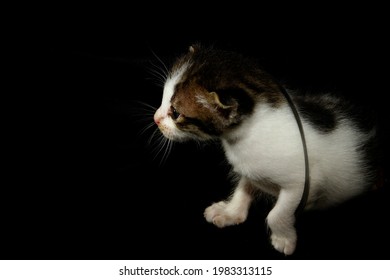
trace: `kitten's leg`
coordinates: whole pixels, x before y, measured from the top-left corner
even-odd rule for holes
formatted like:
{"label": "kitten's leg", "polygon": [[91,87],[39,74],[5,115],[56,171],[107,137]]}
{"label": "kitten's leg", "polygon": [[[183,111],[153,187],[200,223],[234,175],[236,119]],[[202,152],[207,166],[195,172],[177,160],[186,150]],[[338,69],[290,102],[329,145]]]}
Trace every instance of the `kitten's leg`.
{"label": "kitten's leg", "polygon": [[294,226],[295,220],[295,211],[300,201],[301,197],[301,192],[297,191],[297,189],[292,187],[287,189],[283,188],[281,189],[276,203],[274,207],[270,212],[267,217],[267,221],[268,225],[271,230],[271,240],[272,244],[276,250],[287,255],[291,255],[294,251],[296,246],[297,236],[296,231]]}
{"label": "kitten's leg", "polygon": [[245,221],[247,217],[249,208],[252,201],[252,197],[251,192],[253,191],[253,187],[251,183],[246,178],[241,178],[233,194],[229,200],[225,201],[221,201],[213,204],[205,210],[204,215],[207,221],[221,228],[231,225],[235,225],[241,223]]}

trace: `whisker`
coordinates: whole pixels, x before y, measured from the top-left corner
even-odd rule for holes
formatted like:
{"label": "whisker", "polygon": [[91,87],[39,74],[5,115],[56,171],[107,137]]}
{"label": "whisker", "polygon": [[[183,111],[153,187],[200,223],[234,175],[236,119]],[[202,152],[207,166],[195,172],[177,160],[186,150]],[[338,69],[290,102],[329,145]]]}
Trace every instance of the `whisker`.
{"label": "whisker", "polygon": [[[147,143],[150,145],[152,143],[153,139],[156,135],[156,134],[159,130],[160,129],[156,128],[150,137]],[[163,137],[163,135],[158,135],[161,137]]]}
{"label": "whisker", "polygon": [[137,103],[142,106],[135,107],[132,111],[130,115],[136,119],[134,121],[139,123],[141,122],[145,122],[149,123],[147,125],[149,126],[151,121],[153,124],[153,117],[157,109],[153,106],[144,102],[136,100],[133,101]]}
{"label": "whisker", "polygon": [[164,88],[164,85],[166,80],[163,79],[163,78],[151,73],[152,76],[149,78],[145,78],[152,81],[154,81],[152,82],[160,88]]}
{"label": "whisker", "polygon": [[153,159],[153,160],[157,160],[156,159],[161,152],[162,152],[168,141],[169,140],[161,135],[162,137],[161,136],[160,141],[155,150],[154,151],[158,150],[156,154]]}
{"label": "whisker", "polygon": [[163,153],[162,158],[160,162],[160,165],[163,165],[166,161],[168,158],[172,147],[172,143],[173,143],[171,140],[167,139],[167,141],[165,143],[167,144],[165,148],[164,155]]}
{"label": "whisker", "polygon": [[154,80],[157,84],[158,85],[162,87],[163,87],[164,83],[165,83],[166,79],[161,73],[153,69],[151,69],[150,68],[149,73],[155,78],[150,80]]}
{"label": "whisker", "polygon": [[143,112],[133,112],[132,115],[134,117],[139,117],[139,120],[144,120],[142,119],[150,121],[154,119],[153,118],[155,112],[150,111],[147,111]]}
{"label": "whisker", "polygon": [[[171,152],[174,145],[172,141],[164,136],[161,132],[157,126],[155,128],[149,137],[147,144],[153,146],[151,152],[155,154],[152,160],[155,160],[159,157],[161,157],[160,161],[160,165],[164,164],[168,158]],[[164,62],[156,53],[151,50],[152,54],[158,60],[152,60],[148,61],[150,65],[147,69],[151,76],[150,79],[155,81],[159,86],[163,87],[168,77],[170,72]],[[146,117],[148,116],[152,117],[158,109],[151,105],[141,101],[137,101],[137,103],[142,105],[143,108],[139,110],[140,111],[134,115],[139,116]],[[139,136],[144,134],[155,126],[155,122],[150,122],[143,127],[139,132]],[[147,120],[144,118],[145,122]]]}
{"label": "whisker", "polygon": [[134,102],[140,103],[140,104],[149,108],[153,110],[157,110],[157,108],[149,104],[142,101],[137,100]]}
{"label": "whisker", "polygon": [[162,65],[164,68],[165,69],[165,73],[169,73],[169,71],[166,65],[157,55],[152,49],[151,51],[152,53]]}
{"label": "whisker", "polygon": [[143,109],[142,109],[138,112],[132,112],[132,114],[131,115],[135,117],[144,117],[150,119],[152,119],[155,113],[155,111]]}
{"label": "whisker", "polygon": [[175,142],[170,140],[170,147],[169,145],[168,157],[170,155],[172,151],[175,144]]}
{"label": "whisker", "polygon": [[147,125],[142,129],[138,132],[138,135],[142,135],[143,134],[154,126],[155,125],[152,121],[152,123],[150,123]]}
{"label": "whisker", "polygon": [[[159,164],[160,166],[164,164],[167,160],[172,151],[174,145],[173,141],[165,137],[160,131],[158,127],[155,127],[154,131],[153,131],[148,140],[147,143],[149,146],[152,145],[151,153],[154,154],[153,159],[151,160],[156,161],[160,156],[160,160]],[[144,127],[139,133],[139,135],[143,134],[150,129],[155,125],[154,123],[150,123]]]}
{"label": "whisker", "polygon": [[138,105],[134,105],[126,110],[123,114],[127,114],[126,115],[134,118],[137,120],[142,119],[146,119],[149,121],[152,119],[156,111],[156,110],[153,106],[146,104],[143,103],[139,101],[133,101],[138,103]]}
{"label": "whisker", "polygon": [[155,81],[158,86],[163,87],[169,75],[169,71],[166,65],[163,61],[154,51],[150,49],[153,55],[157,60],[160,65],[156,64],[154,61],[150,60],[148,61],[152,67],[148,68],[150,74],[154,77]]}
{"label": "whisker", "polygon": [[149,71],[157,75],[163,79],[164,81],[166,80],[168,76],[168,72],[165,72],[163,68],[162,70],[161,67],[160,67],[152,62],[153,61],[149,61],[152,66],[156,68],[149,68]]}

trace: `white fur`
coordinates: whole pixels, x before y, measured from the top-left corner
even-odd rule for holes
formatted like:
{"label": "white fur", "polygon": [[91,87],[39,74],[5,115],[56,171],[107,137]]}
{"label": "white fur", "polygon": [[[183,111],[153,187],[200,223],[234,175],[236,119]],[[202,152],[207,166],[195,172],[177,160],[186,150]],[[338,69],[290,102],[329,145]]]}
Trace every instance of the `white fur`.
{"label": "white fur", "polygon": [[[242,176],[239,184],[249,184],[278,197],[276,204],[267,217],[268,225],[272,232],[271,239],[273,246],[279,251],[285,254],[291,254],[295,251],[297,236],[294,226],[295,220],[295,211],[300,201],[303,192],[305,173],[304,156],[300,133],[295,119],[288,105],[275,109],[264,104],[259,104],[255,109],[255,113],[236,130],[222,139],[226,154],[235,171]],[[363,191],[366,174],[362,174],[361,169],[362,159],[355,149],[369,137],[361,133],[350,123],[343,120],[334,131],[326,134],[321,134],[307,123],[303,123],[307,144],[309,159],[311,185],[307,207],[323,207],[342,202],[351,197]],[[220,228],[229,224],[229,217],[237,217],[246,216],[246,210],[250,205],[241,205],[251,201],[234,199],[235,193],[232,199],[225,202],[225,214],[220,209],[217,214],[213,213],[214,204],[205,210],[206,220],[216,223]],[[275,188],[262,184],[266,179],[280,186],[280,191],[275,193]],[[326,200],[320,206],[315,204],[317,196],[325,196]],[[237,138],[236,143],[230,145],[226,138]],[[235,192],[242,192],[239,186]],[[238,209],[234,214],[231,209]],[[224,225],[221,221],[225,221]]]}
{"label": "white fur", "polygon": [[[227,157],[232,164],[236,172],[254,181],[262,181],[258,179],[268,179],[281,186],[297,182],[302,190],[304,183],[304,157],[301,139],[297,124],[290,108],[286,105],[282,108],[274,109],[261,103],[256,109],[254,114],[237,130],[232,132],[242,139],[232,146],[222,138]],[[350,124],[343,121],[332,133],[321,134],[307,123],[303,122],[309,157],[311,181],[311,185],[309,201],[314,198],[319,188],[326,186],[327,192],[332,193],[329,197],[330,202],[338,203],[361,191],[363,187],[365,174],[361,174],[361,164],[357,147],[366,140],[367,136],[361,133]]]}
{"label": "white fur", "polygon": [[160,110],[162,110],[162,114],[166,114],[168,111],[171,105],[171,99],[174,93],[174,89],[177,83],[181,78],[186,69],[187,68],[183,67],[177,71],[173,73],[171,73],[165,83],[163,93],[162,103],[160,107]]}
{"label": "white fur", "polygon": [[187,68],[189,64],[184,64],[184,65],[169,75],[165,83],[163,92],[163,96],[161,105],[155,113],[154,118],[164,136],[170,139],[180,140],[183,136],[177,129],[172,119],[168,116],[171,106],[171,99],[174,93],[174,90],[177,83],[182,78],[183,74]]}

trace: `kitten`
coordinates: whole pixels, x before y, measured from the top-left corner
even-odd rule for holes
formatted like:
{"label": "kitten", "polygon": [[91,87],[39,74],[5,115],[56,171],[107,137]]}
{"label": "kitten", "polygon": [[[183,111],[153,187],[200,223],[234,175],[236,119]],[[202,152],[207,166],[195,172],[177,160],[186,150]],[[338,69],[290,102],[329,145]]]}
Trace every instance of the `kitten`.
{"label": "kitten", "polygon": [[[170,71],[164,85],[162,102],[154,116],[155,123],[166,138],[175,141],[220,139],[226,156],[239,180],[234,192],[227,200],[213,204],[205,210],[204,215],[207,221],[221,228],[226,226],[240,224],[246,220],[249,208],[256,191],[261,191],[276,197],[276,203],[267,216],[267,223],[271,232],[271,242],[276,250],[287,255],[292,254],[296,248],[297,238],[295,227],[295,212],[300,202],[305,182],[305,166],[303,145],[295,117],[277,81],[258,66],[253,60],[236,53],[195,45],[190,47],[188,52],[177,59]],[[375,172],[368,154],[375,140],[375,128],[373,124],[362,125],[359,118],[359,111],[346,101],[333,95],[327,94],[316,96],[303,95],[289,90],[290,95],[300,114],[306,139],[310,171],[310,191],[305,209],[323,208],[336,205],[364,192],[374,183]]]}

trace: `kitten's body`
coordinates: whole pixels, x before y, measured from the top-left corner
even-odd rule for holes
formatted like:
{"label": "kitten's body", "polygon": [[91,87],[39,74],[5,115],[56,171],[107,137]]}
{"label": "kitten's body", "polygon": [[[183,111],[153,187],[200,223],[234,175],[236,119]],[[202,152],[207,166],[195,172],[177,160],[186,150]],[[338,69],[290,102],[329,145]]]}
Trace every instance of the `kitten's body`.
{"label": "kitten's body", "polygon": [[[277,197],[276,204],[267,217],[268,224],[272,232],[271,237],[272,243],[277,250],[286,254],[292,254],[296,247],[295,211],[301,199],[305,180],[305,166],[302,142],[296,120],[276,81],[251,61],[237,54],[209,49],[196,46],[189,53],[178,59],[165,83],[162,104],[155,114],[155,121],[165,136],[172,140],[184,141],[188,139],[205,140],[217,138],[221,140],[227,158],[240,179],[234,193],[228,200],[213,204],[205,210],[205,219],[220,227],[241,223],[246,219],[254,190],[260,190]],[[349,103],[329,94],[312,97],[289,92],[300,113],[306,138],[310,167],[310,190],[306,208],[322,208],[338,204],[365,191],[373,182],[373,168],[370,164],[368,152],[375,134],[374,126],[363,126],[357,120],[359,116]]]}

